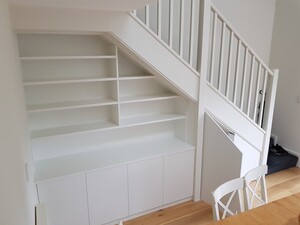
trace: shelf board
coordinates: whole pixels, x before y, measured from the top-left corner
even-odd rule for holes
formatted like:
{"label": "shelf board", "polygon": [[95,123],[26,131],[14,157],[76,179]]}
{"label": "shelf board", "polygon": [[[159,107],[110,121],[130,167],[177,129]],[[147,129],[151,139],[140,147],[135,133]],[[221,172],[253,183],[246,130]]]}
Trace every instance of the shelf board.
{"label": "shelf board", "polygon": [[89,100],[69,101],[65,102],[49,103],[41,104],[27,105],[27,113],[43,112],[60,110],[73,109],[83,108],[92,107],[103,106],[110,105],[114,105],[118,102],[111,99],[94,99],[93,100]]}
{"label": "shelf board", "polygon": [[126,103],[143,102],[150,101],[161,100],[165,100],[170,99],[177,98],[180,96],[170,93],[161,93],[159,94],[153,94],[143,95],[125,96],[120,96],[120,103]]}
{"label": "shelf board", "polygon": [[52,128],[33,130],[31,133],[31,139],[38,138],[44,138],[54,136],[58,136],[71,134],[84,133],[92,132],[100,130],[104,130],[120,128],[130,127],[151,124],[178,120],[182,120],[186,118],[186,116],[181,114],[175,114],[168,113],[170,114],[160,114],[154,115],[140,116],[128,118],[121,119],[119,126],[114,123],[110,122],[98,122],[83,124],[74,125]]}
{"label": "shelf board", "polygon": [[20,57],[20,60],[24,61],[27,60],[64,60],[81,59],[116,59],[116,56],[114,55],[101,55],[99,56],[26,56]]}
{"label": "shelf board", "polygon": [[186,116],[181,114],[170,113],[166,113],[164,114],[151,115],[132,117],[128,118],[124,118],[120,120],[120,126],[125,126],[142,125],[156,123],[171,121],[177,120],[181,120],[186,118]]}
{"label": "shelf board", "polygon": [[72,125],[60,127],[51,128],[35,130],[31,131],[31,138],[41,138],[55,136],[61,135],[65,135],[79,133],[85,133],[100,130],[105,130],[114,128],[118,125],[110,121],[100,121],[102,122],[97,122],[84,124]]}
{"label": "shelf board", "polygon": [[87,77],[85,78],[66,78],[44,79],[40,79],[24,80],[23,85],[24,83],[24,86],[42,85],[61,84],[66,84],[79,83],[98,82],[111,81],[115,81],[118,79],[115,77]]}
{"label": "shelf board", "polygon": [[121,81],[134,80],[152,79],[156,78],[152,75],[145,75],[147,76],[143,75],[145,76],[123,76],[119,77],[120,82]]}
{"label": "shelf board", "polygon": [[169,135],[157,135],[153,137],[148,137],[144,139],[136,141],[123,141],[113,146],[108,147],[104,147],[94,150],[76,154],[64,156],[56,158],[42,160],[35,162],[35,182],[40,182],[44,180],[65,176],[82,173],[99,169],[105,168],[152,158],[167,155],[174,153],[194,150],[195,147],[187,143],[168,134]]}

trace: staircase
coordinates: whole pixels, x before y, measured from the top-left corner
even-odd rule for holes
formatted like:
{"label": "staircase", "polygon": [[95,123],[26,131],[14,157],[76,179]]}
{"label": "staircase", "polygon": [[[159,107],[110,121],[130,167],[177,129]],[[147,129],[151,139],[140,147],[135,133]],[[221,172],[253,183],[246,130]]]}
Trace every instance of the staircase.
{"label": "staircase", "polygon": [[[183,96],[195,105],[193,110],[198,117],[187,123],[196,123],[195,133],[197,133],[196,149],[194,185],[194,200],[200,200],[200,186],[202,200],[221,179],[212,184],[208,182],[212,176],[216,177],[214,173],[215,169],[208,167],[214,164],[213,158],[217,156],[224,146],[216,145],[216,136],[227,146],[221,155],[228,156],[235,155],[235,160],[231,161],[219,160],[218,168],[224,172],[222,179],[242,175],[243,171],[258,164],[266,163],[272,122],[278,75],[278,70],[271,70],[222,15],[209,0],[181,0],[177,1],[169,0],[158,0],[155,4],[149,5],[130,13],[95,10],[90,9],[52,8],[21,6],[11,6],[11,13],[14,31],[20,31],[46,33],[80,33],[97,35],[101,33],[149,72],[157,79],[178,94]],[[255,157],[254,161],[249,163],[249,157]],[[187,143],[194,142],[183,137]]]}
{"label": "staircase", "polygon": [[[160,0],[155,4],[146,6],[142,9],[132,12],[132,16],[147,29],[151,35],[156,37],[159,42],[168,47],[170,52],[177,54],[184,64],[195,70],[199,78],[200,88],[205,89],[205,102],[199,100],[201,108],[230,130],[233,135],[243,142],[233,141],[232,147],[231,155],[235,154],[237,147],[243,155],[252,154],[252,165],[248,166],[248,170],[257,165],[266,163],[271,129],[278,76],[278,70],[271,70],[218,10],[209,0],[201,1],[197,0],[187,1],[168,1]],[[219,178],[216,184],[208,184],[211,177],[218,177],[216,173],[212,172],[214,168],[208,169],[206,165],[214,165],[216,158],[221,156],[220,148],[207,146],[207,142],[215,137],[216,133],[212,133],[211,138],[207,137],[208,128],[204,126],[204,137],[208,140],[200,140],[200,143],[205,142],[203,146],[203,160],[210,161],[202,163],[202,196],[207,196],[213,188],[222,183]],[[234,178],[232,171],[232,162],[225,163],[221,161],[217,164],[224,170],[231,171],[228,177],[222,173],[222,179]],[[206,80],[204,85],[200,81],[201,77]],[[212,154],[209,159],[206,152]],[[203,116],[200,109],[199,117]],[[240,163],[237,167],[241,168]]]}
{"label": "staircase", "polygon": [[[147,5],[145,8],[132,12],[132,15],[154,36],[182,60],[184,64],[189,66],[196,71],[200,78],[201,60],[199,48],[203,37],[199,36],[200,28],[199,20],[206,19],[205,22],[210,31],[203,34],[208,36],[208,51],[204,54],[207,58],[207,71],[205,71],[207,95],[206,109],[215,115],[243,136],[247,136],[247,133],[257,132],[261,134],[253,135],[251,134],[246,138],[260,149],[263,149],[263,139],[267,132],[272,120],[272,110],[275,98],[278,70],[272,71],[260,58],[210,1],[204,1],[205,7],[210,10],[209,17],[204,18],[205,11],[202,16],[200,10],[200,0],[186,1],[166,1],[160,0],[154,5]],[[248,124],[246,129],[240,129],[240,123],[246,119]]]}

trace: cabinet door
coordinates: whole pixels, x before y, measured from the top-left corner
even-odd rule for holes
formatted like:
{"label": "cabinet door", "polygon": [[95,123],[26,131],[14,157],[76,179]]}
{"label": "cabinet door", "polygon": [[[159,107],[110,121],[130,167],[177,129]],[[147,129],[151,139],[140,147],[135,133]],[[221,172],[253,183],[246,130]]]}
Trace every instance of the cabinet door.
{"label": "cabinet door", "polygon": [[38,191],[39,199],[40,203],[45,203],[46,207],[49,225],[89,225],[87,201],[85,175],[75,175],[69,177],[43,182],[38,184]]}
{"label": "cabinet door", "polygon": [[117,167],[105,169],[87,174],[87,184],[88,200],[90,220],[90,225],[97,225],[102,224],[122,218],[128,216],[128,197],[127,174],[127,165]]}
{"label": "cabinet door", "polygon": [[164,157],[164,202],[165,204],[169,203],[192,196],[193,194],[194,167],[194,151],[189,151],[187,152],[180,153],[169,155]]}
{"label": "cabinet door", "polygon": [[129,199],[129,211],[130,215],[137,213],[157,207],[163,205],[163,157],[159,157],[154,159],[146,160],[134,163],[128,165]]}

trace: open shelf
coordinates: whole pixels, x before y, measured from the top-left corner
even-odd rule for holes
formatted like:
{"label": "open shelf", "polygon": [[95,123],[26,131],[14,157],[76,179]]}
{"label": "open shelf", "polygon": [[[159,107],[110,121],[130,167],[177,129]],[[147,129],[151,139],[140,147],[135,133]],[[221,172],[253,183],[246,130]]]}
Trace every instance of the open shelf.
{"label": "open shelf", "polygon": [[151,101],[164,100],[177,98],[180,96],[170,93],[161,93],[157,94],[150,94],[140,95],[122,96],[120,98],[120,102],[123,103],[127,103],[142,102]]}
{"label": "open shelf", "polygon": [[33,130],[31,133],[31,138],[40,138],[53,136],[80,133],[85,133],[100,130],[102,130],[114,128],[118,125],[110,121],[102,121],[100,122],[94,122],[83,124],[72,125],[60,127],[41,129],[37,130]]}
{"label": "open shelf", "polygon": [[195,149],[195,147],[185,142],[187,138],[187,101],[157,81],[153,75],[106,39],[96,35],[44,34],[18,34],[19,50],[31,137],[31,145],[35,167],[35,181],[37,182],[113,166]]}
{"label": "open shelf", "polygon": [[63,156],[64,157],[53,158],[37,161],[35,164],[36,171],[34,180],[37,182],[53,178],[86,172],[87,171],[128,163],[151,158],[195,149],[195,147],[180,140],[170,135],[159,135],[161,136],[149,137],[145,140],[129,141],[124,141],[115,145],[106,148],[102,147],[97,150],[89,151],[81,153]]}
{"label": "open shelf", "polygon": [[119,78],[120,81],[125,80],[123,81],[128,80],[137,80],[150,79],[154,79],[156,78],[152,75],[142,75],[140,76],[129,76],[119,77]]}
{"label": "open shelf", "polygon": [[181,114],[177,114],[165,113],[164,114],[150,115],[145,115],[127,118],[124,118],[120,120],[120,126],[140,125],[144,125],[147,124],[164,122],[177,120],[181,120],[186,118],[186,116]]}
{"label": "open shelf", "polygon": [[32,105],[28,105],[27,108],[27,112],[31,113],[38,112],[42,112],[60,110],[70,109],[83,108],[101,106],[110,105],[114,105],[118,103],[112,99],[94,99],[92,100],[85,100],[71,101],[54,103],[38,104]]}
{"label": "open shelf", "polygon": [[28,79],[23,81],[24,86],[44,85],[57,84],[66,84],[79,83],[98,82],[111,81],[115,81],[118,79],[115,77],[100,77],[92,76],[94,77],[89,77],[79,78],[81,77],[75,78],[55,78],[37,79]]}
{"label": "open shelf", "polygon": [[157,123],[161,123],[171,121],[181,120],[186,119],[186,115],[171,113],[163,113],[165,114],[148,115],[144,115],[127,118],[120,119],[120,126],[112,122],[104,121],[106,122],[97,122],[82,124],[59,127],[49,128],[34,130],[31,133],[31,138],[44,138],[54,136],[68,135],[73,134],[93,132],[102,130],[122,128],[127,127],[138,126]]}

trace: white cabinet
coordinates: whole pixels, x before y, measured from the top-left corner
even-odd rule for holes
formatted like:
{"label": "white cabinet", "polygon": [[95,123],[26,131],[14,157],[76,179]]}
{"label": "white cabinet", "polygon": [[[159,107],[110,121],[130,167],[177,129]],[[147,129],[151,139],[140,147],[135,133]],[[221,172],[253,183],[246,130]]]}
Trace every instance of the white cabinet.
{"label": "white cabinet", "polygon": [[88,210],[86,191],[85,175],[75,175],[67,177],[39,183],[37,185],[39,200],[40,203],[45,203],[47,211],[47,214],[49,225],[89,225]]}
{"label": "white cabinet", "polygon": [[168,155],[164,157],[164,203],[166,204],[190,197],[193,195],[193,183],[194,179],[193,175],[194,167],[194,150],[185,152]]}
{"label": "white cabinet", "polygon": [[90,225],[97,225],[102,224],[116,220],[128,216],[128,196],[127,173],[127,165],[112,168],[104,169],[98,171],[87,173],[86,177],[87,181],[87,186],[88,200],[90,221]]}
{"label": "white cabinet", "polygon": [[101,169],[81,175],[74,175],[37,183],[40,203],[45,203],[47,207],[47,211],[50,225],[64,224],[65,225],[87,225],[89,220],[89,225],[100,225],[119,220],[123,218],[174,202],[184,199],[192,197],[193,193],[194,163],[194,150],[188,150],[186,151],[163,155],[159,157],[133,162],[118,166]]}
{"label": "white cabinet", "polygon": [[100,35],[64,34],[27,34],[18,34],[18,41],[31,138],[31,146],[35,169],[34,178],[37,183],[40,201],[47,204],[51,225],[87,225],[101,225],[131,215],[191,196],[191,190],[193,173],[191,155],[171,155],[189,151],[195,151],[195,147],[186,141],[194,139],[188,136],[193,130],[193,114],[188,111],[192,104],[169,88],[163,85],[143,67],[135,62],[108,40]]}
{"label": "white cabinet", "polygon": [[163,157],[151,159],[129,164],[128,167],[129,196],[129,211],[130,215],[132,215],[141,212],[163,205]]}

